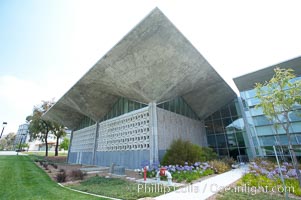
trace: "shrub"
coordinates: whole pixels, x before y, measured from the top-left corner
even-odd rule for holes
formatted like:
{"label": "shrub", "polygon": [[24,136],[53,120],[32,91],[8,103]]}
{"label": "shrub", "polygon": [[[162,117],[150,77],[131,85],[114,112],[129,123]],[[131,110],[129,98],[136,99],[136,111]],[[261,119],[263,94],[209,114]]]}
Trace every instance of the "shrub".
{"label": "shrub", "polygon": [[212,160],[217,159],[218,155],[213,151],[214,150],[208,147],[201,147],[201,153],[199,161],[204,162]]}
{"label": "shrub", "polygon": [[78,169],[79,170],[72,170],[71,174],[69,175],[72,177],[76,180],[83,180],[83,179],[86,174],[82,172],[82,171]]}
{"label": "shrub", "polygon": [[164,165],[176,164],[183,165],[187,162],[191,164],[196,163],[194,162],[202,161],[202,162],[213,159],[217,157],[216,153],[214,153],[212,149],[205,147],[200,147],[199,145],[193,144],[189,141],[184,141],[180,139],[178,139],[173,141],[163,158],[162,163]]}
{"label": "shrub", "polygon": [[53,163],[51,165],[56,169],[59,167],[55,164]]}
{"label": "shrub", "polygon": [[61,170],[57,173],[56,178],[57,182],[61,183],[66,181],[66,177],[67,177],[66,173],[64,169],[59,169]]}
{"label": "shrub", "polygon": [[47,171],[48,169],[48,164],[46,163],[44,163],[43,166]]}
{"label": "shrub", "polygon": [[229,167],[233,167],[231,166],[237,162],[231,157],[225,157],[221,160],[228,165]]}
{"label": "shrub", "polygon": [[209,164],[215,172],[216,173],[218,174],[223,173],[229,170],[230,168],[225,162],[217,160],[212,160],[214,161],[210,161]]}

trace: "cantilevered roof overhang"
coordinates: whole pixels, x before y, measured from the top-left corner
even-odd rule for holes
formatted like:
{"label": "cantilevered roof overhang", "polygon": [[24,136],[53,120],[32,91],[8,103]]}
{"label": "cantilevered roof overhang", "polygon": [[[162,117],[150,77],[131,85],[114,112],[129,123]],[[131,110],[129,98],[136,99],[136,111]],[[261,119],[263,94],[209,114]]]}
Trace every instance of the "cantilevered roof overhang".
{"label": "cantilevered roof overhang", "polygon": [[59,121],[73,130],[84,115],[88,116],[98,122],[112,107],[119,97],[123,97],[146,104],[153,102],[160,103],[174,98],[181,95],[198,115],[201,119],[209,115],[233,99],[236,95],[234,92],[197,50],[193,46],[164,15],[157,7],[105,55],[44,115],[44,119]]}
{"label": "cantilevered roof overhang", "polygon": [[269,80],[273,77],[274,73],[274,69],[277,67],[284,68],[290,68],[294,70],[294,72],[297,76],[301,76],[301,57],[297,57],[297,58],[292,59],[263,69],[250,73],[247,74],[233,79],[239,91],[244,91],[253,89],[255,87],[255,83],[264,83],[264,82]]}

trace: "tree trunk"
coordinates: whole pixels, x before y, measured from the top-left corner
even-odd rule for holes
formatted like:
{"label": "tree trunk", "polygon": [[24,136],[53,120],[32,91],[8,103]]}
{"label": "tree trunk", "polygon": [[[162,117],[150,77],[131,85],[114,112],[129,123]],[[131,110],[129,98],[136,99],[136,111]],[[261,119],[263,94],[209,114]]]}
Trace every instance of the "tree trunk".
{"label": "tree trunk", "polygon": [[295,152],[291,144],[289,144],[289,150],[292,156],[292,160],[293,162],[294,168],[296,171],[299,184],[300,189],[301,187],[301,174],[298,167],[298,163]]}
{"label": "tree trunk", "polygon": [[45,135],[45,157],[48,157],[48,131]]}
{"label": "tree trunk", "polygon": [[55,156],[58,156],[58,151],[59,141],[59,137],[56,137],[56,143],[55,152]]}

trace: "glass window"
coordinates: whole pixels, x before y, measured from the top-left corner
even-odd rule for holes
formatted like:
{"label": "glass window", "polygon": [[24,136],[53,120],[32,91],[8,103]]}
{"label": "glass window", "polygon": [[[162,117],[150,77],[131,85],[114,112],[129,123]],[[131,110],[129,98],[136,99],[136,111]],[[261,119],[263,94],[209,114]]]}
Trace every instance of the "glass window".
{"label": "glass window", "polygon": [[220,119],[221,118],[220,111],[216,111],[212,116],[213,119]]}
{"label": "glass window", "polygon": [[235,103],[231,103],[229,106],[231,114],[231,116],[237,116],[237,112]]}
{"label": "glass window", "polygon": [[222,123],[221,119],[217,119],[219,120],[213,120],[214,127],[215,133],[224,133],[225,132],[224,127]]}
{"label": "glass window", "polygon": [[257,117],[253,117],[254,125],[256,126],[269,125],[273,123],[265,117],[267,116],[255,116]]}
{"label": "glass window", "polygon": [[232,123],[233,122],[231,118],[226,118],[222,119],[222,120],[224,128],[225,127],[226,127]]}
{"label": "glass window", "polygon": [[236,137],[239,147],[245,147],[245,144],[243,136],[243,132],[241,131],[237,131],[236,133]]}
{"label": "glass window", "polygon": [[223,134],[218,134],[220,135],[216,135],[216,138],[217,144],[219,148],[223,148],[227,147],[226,138],[225,140],[225,135]]}
{"label": "glass window", "polygon": [[221,117],[223,118],[230,117],[231,116],[230,111],[228,105],[224,107],[221,109]]}
{"label": "glass window", "polygon": [[216,135],[209,135],[211,136],[207,136],[208,144],[208,146],[212,148],[217,147],[215,136]]}

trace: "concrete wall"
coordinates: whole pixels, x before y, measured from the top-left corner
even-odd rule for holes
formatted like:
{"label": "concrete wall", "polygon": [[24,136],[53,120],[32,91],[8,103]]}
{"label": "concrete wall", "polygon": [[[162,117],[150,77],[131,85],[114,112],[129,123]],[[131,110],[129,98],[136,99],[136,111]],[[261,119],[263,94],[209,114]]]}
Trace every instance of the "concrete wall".
{"label": "concrete wall", "polygon": [[71,163],[77,164],[92,165],[93,160],[92,156],[93,158],[93,152],[70,152],[68,159],[68,162]]}
{"label": "concrete wall", "polygon": [[169,147],[173,140],[181,138],[183,140],[188,140],[195,144],[202,146],[207,146],[206,130],[205,129],[204,122],[191,119],[185,116],[180,115],[157,107],[158,129],[158,143],[159,159],[161,160],[164,155],[166,151]]}
{"label": "concrete wall", "polygon": [[96,156],[95,161],[96,161],[96,165],[103,166],[110,166],[113,162],[117,165],[123,166],[129,169],[134,169],[141,168],[142,161],[149,160],[150,154],[149,150],[134,150],[132,151],[120,151],[100,152],[96,152]]}

